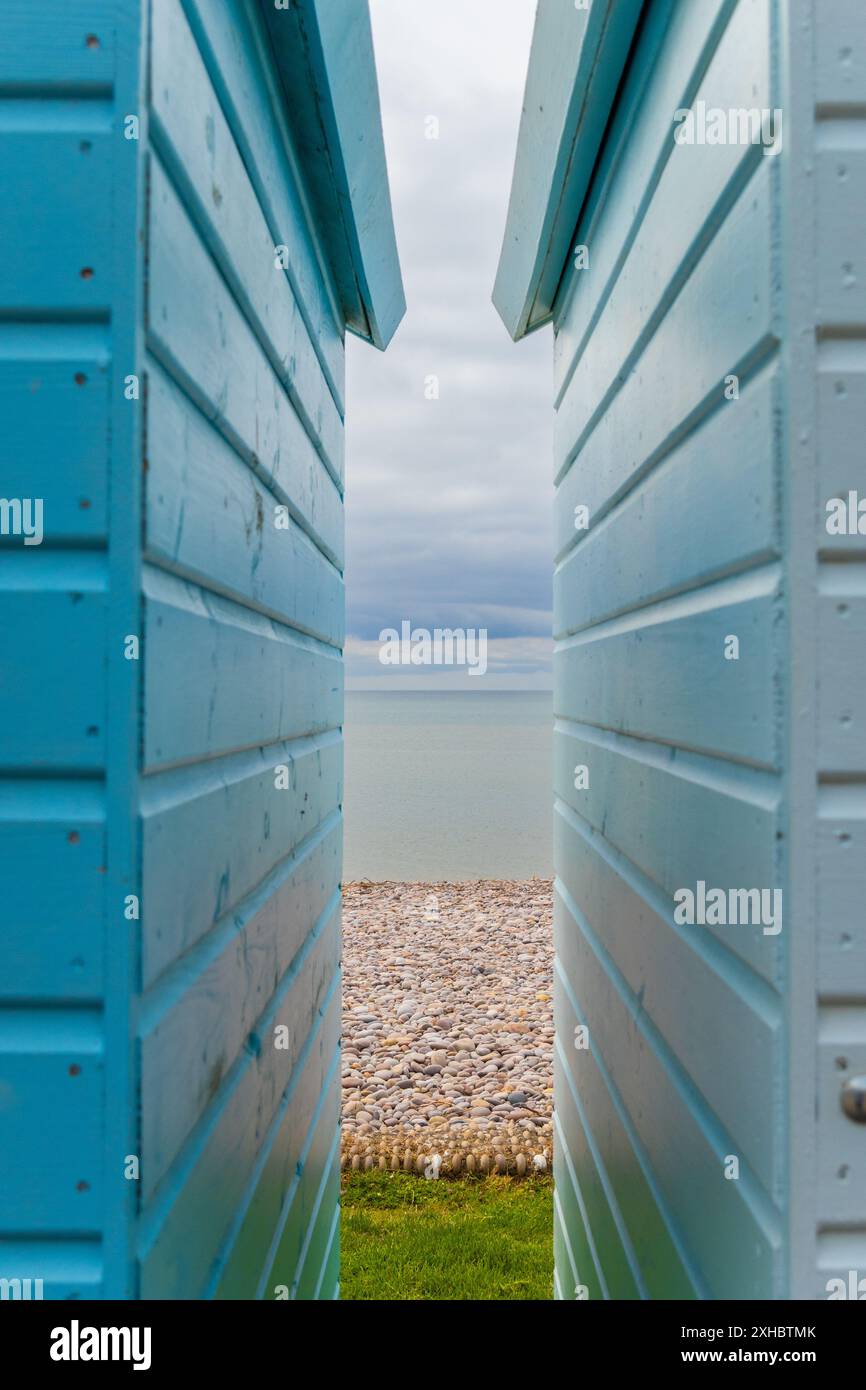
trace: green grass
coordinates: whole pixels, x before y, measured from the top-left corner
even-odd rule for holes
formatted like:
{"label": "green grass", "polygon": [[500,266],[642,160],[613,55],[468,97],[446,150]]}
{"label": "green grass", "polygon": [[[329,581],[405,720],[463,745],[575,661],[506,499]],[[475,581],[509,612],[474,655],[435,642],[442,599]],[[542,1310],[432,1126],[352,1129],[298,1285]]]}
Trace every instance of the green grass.
{"label": "green grass", "polygon": [[401,1173],[370,1172],[343,1176],[342,1198],[341,1259],[341,1298],[348,1301],[443,1300],[480,1301],[548,1300],[552,1298],[552,1182],[548,1179],[471,1178],[431,1181]]}

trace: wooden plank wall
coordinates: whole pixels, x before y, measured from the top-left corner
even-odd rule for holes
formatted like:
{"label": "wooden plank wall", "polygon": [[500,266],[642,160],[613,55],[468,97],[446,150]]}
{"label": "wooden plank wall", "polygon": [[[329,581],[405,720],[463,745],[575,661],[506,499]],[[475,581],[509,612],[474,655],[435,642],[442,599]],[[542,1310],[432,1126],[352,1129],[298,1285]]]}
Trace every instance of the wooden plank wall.
{"label": "wooden plank wall", "polygon": [[[673,894],[688,887],[787,889],[785,684],[788,656],[784,564],[783,400],[778,235],[781,160],[749,144],[675,144],[674,112],[699,100],[723,109],[779,106],[774,48],[777,16],[773,0],[709,0],[688,4],[650,3],[575,243],[589,248],[589,268],[569,267],[555,312],[557,550],[555,578],[556,976],[556,1291],[558,1298],[757,1298],[785,1296],[787,1161],[785,1114],[787,923],[778,935],[754,926],[677,925]],[[739,660],[725,659],[726,640],[739,638]],[[726,397],[726,378],[737,377],[737,398]],[[578,530],[580,506],[588,508],[589,526]]]}
{"label": "wooden plank wall", "polygon": [[0,885],[4,961],[0,989],[0,1278],[42,1281],[44,1298],[128,1297],[135,1290],[130,1236],[136,1186],[124,1176],[126,1154],[137,1152],[129,1013],[137,928],[123,918],[123,903],[137,883],[135,800],[139,667],[124,658],[124,635],[139,632],[138,550],[140,471],[129,464],[140,452],[140,413],[123,395],[124,376],[135,369],[143,262],[141,172],[137,146],[123,137],[123,114],[140,110],[141,38],[139,7],[116,0],[52,0],[36,9],[25,0],[7,0],[0,9],[0,174],[4,191],[3,254],[0,258],[0,496],[42,500],[45,539],[28,548],[12,535],[0,538]]}
{"label": "wooden plank wall", "polygon": [[[343,342],[307,219],[284,121],[254,7],[232,0],[151,0],[146,327],[147,424],[143,583],[145,632],[141,842],[142,870],[140,1058],[142,1180],[137,1250],[142,1298],[334,1298],[337,1290],[337,1223],[343,619]],[[275,264],[278,246],[288,247],[288,268]]]}
{"label": "wooden plank wall", "polygon": [[[804,650],[801,707],[813,706],[809,763],[812,818],[808,830],[818,849],[811,887],[816,912],[816,951],[803,980],[815,1009],[817,1036],[801,1066],[813,1076],[817,1102],[808,1116],[808,1140],[797,1147],[812,1158],[812,1171],[798,1171],[794,1202],[809,1223],[796,1273],[797,1296],[827,1298],[834,1278],[848,1288],[852,1270],[863,1298],[866,1260],[866,1127],[847,1118],[840,1105],[841,1088],[849,1078],[866,1074],[866,685],[866,503],[859,528],[828,529],[827,502],[854,493],[862,504],[866,498],[866,290],[863,229],[866,218],[866,9],[856,0],[815,1],[794,14],[791,35],[792,59],[806,69],[792,73],[792,87],[802,94],[804,137],[812,149],[812,171],[791,184],[791,214],[798,236],[791,246],[792,274],[805,272],[807,291],[792,305],[791,320],[813,355],[801,364],[811,379],[811,391],[797,390],[792,436],[804,442],[803,474],[810,491],[799,511],[809,518],[801,539],[805,580],[800,634],[813,640]],[[805,56],[798,35],[812,37]]]}
{"label": "wooden plank wall", "polygon": [[[4,887],[4,970],[0,990],[0,1278],[43,1281],[45,1297],[336,1297],[338,1285],[337,1222],[343,618],[343,334],[314,238],[257,9],[236,0],[50,0],[37,17],[25,0],[9,0],[0,13],[0,160],[9,197],[0,274],[0,413],[5,433],[1,496],[43,500],[45,537],[38,547],[4,535],[0,552],[0,874]],[[127,116],[139,117],[138,138],[127,138]]]}

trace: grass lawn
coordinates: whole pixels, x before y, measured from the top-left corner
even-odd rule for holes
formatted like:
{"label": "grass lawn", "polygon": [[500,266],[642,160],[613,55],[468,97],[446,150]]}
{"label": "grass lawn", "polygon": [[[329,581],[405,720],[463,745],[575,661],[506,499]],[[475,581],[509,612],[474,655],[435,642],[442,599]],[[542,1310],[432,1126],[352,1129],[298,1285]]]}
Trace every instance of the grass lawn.
{"label": "grass lawn", "polygon": [[431,1181],[403,1173],[370,1172],[344,1175],[342,1189],[341,1264],[341,1298],[345,1300],[462,1300],[548,1300],[552,1298],[552,1183],[549,1178],[521,1180],[494,1177]]}

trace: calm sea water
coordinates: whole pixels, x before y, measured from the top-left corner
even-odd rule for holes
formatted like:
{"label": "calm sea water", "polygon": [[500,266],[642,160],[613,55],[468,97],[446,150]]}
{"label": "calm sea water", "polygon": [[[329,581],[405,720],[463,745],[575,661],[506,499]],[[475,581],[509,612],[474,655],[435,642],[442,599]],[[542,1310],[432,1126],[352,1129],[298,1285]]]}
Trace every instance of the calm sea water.
{"label": "calm sea water", "polygon": [[344,879],[454,881],[481,878],[515,879],[552,874],[552,799],[551,795],[552,695],[546,692],[364,692],[347,692],[345,729],[346,761]]}

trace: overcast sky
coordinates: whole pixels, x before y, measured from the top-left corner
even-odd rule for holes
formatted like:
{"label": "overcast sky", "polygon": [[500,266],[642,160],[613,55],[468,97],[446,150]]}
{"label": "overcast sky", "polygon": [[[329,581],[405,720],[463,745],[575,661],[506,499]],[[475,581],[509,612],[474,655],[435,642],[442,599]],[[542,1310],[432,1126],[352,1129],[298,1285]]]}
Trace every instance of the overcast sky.
{"label": "overcast sky", "polygon": [[[349,687],[547,688],[550,684],[552,377],[550,329],[513,344],[492,306],[491,294],[503,233],[535,8],[534,0],[370,0],[391,191],[408,311],[386,355],[348,338],[347,577],[348,620],[347,673]],[[489,672],[481,679],[451,672],[385,667],[378,662],[379,632],[407,620],[417,628],[487,628]],[[439,399],[426,399],[431,376],[438,377]],[[439,123],[438,139],[425,138],[434,117]]]}

